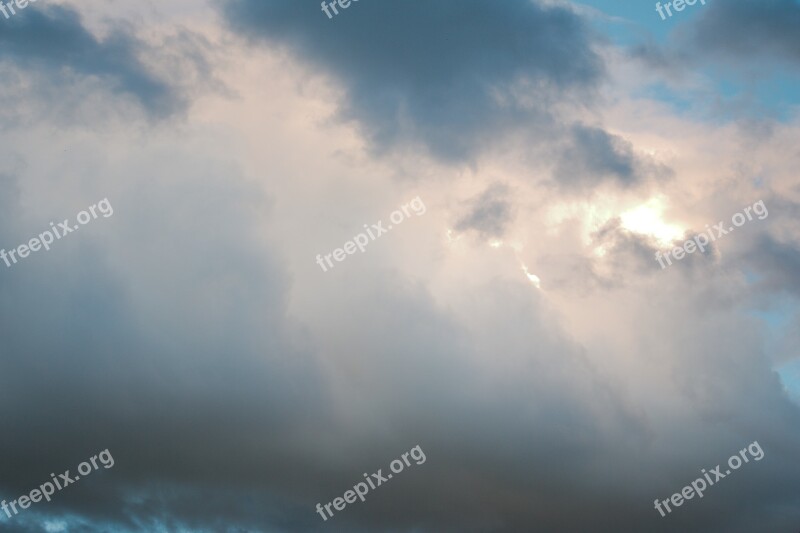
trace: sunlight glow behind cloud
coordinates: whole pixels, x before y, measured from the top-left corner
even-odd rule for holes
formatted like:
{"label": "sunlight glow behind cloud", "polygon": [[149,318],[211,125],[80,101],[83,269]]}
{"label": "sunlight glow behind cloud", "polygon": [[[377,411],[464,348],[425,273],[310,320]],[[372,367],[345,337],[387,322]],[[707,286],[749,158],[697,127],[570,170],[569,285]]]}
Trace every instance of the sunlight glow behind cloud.
{"label": "sunlight glow behind cloud", "polygon": [[620,216],[622,227],[633,233],[647,236],[652,238],[661,246],[668,247],[674,241],[683,235],[683,231],[680,227],[666,222],[663,217],[666,201],[662,196],[650,199],[644,204],[625,212]]}

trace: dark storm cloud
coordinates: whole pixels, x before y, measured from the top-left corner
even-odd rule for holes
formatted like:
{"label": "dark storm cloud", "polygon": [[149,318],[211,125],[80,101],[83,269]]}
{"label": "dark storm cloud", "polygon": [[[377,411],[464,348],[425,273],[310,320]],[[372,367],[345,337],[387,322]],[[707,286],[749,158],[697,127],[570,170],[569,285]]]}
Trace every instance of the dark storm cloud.
{"label": "dark storm cloud", "polygon": [[711,2],[685,27],[678,27],[667,44],[662,47],[651,43],[641,44],[633,48],[633,55],[642,59],[654,67],[676,71],[689,69],[698,64],[709,64],[721,60],[740,69],[744,60],[752,64],[770,64],[777,58],[800,67],[800,33],[796,30],[800,24],[800,3],[796,0],[726,0]]}
{"label": "dark storm cloud", "polygon": [[698,53],[720,55],[739,61],[742,57],[756,58],[782,58],[800,65],[800,4],[795,0],[728,0],[711,2],[691,29],[691,33]]}
{"label": "dark storm cloud", "polygon": [[[322,428],[326,407],[319,399],[323,389],[307,356],[285,345],[292,328],[282,320],[283,278],[271,260],[237,244],[242,238],[242,229],[255,224],[243,211],[257,202],[228,180],[231,170],[198,167],[184,179],[143,178],[139,188],[112,197],[115,215],[102,222],[125,240],[130,251],[144,246],[154,254],[150,260],[137,253],[123,261],[139,273],[123,276],[107,262],[108,241],[100,245],[91,226],[58,242],[60,246],[0,272],[0,355],[4,370],[0,375],[0,411],[16,437],[2,440],[0,455],[7,458],[0,468],[1,497],[11,500],[49,479],[49,473],[72,469],[100,449],[109,448],[116,464],[58,493],[49,504],[36,506],[28,511],[81,516],[144,531],[154,530],[137,524],[160,516],[164,524],[215,524],[226,512],[232,515],[225,526],[259,522],[282,523],[285,510],[251,502],[258,490],[241,493],[264,477],[282,481],[264,488],[277,494],[264,500],[281,502],[280,490],[291,490],[290,468],[310,469],[290,456],[310,426]],[[17,223],[0,226],[0,246],[8,249],[30,237],[42,222],[28,224],[16,196],[16,180],[0,179],[3,213]],[[299,410],[289,415],[281,406],[288,402]],[[131,213],[150,213],[137,221],[129,218]],[[149,291],[160,285],[164,299]],[[226,272],[227,282],[217,277],[218,272]],[[126,496],[137,488],[141,497]],[[212,203],[215,209],[198,218]],[[303,388],[297,386],[301,372]]]}
{"label": "dark storm cloud", "polygon": [[33,70],[43,74],[53,87],[59,87],[71,75],[82,77],[97,77],[108,85],[113,92],[133,96],[153,117],[165,117],[182,110],[187,104],[185,98],[172,82],[150,71],[140,59],[140,55],[149,51],[149,47],[132,35],[127,26],[118,25],[101,41],[87,30],[77,12],[69,7],[54,5],[46,6],[41,2],[22,11],[0,24],[0,60],[12,61],[18,68],[28,71]]}
{"label": "dark storm cloud", "polygon": [[469,211],[457,222],[455,227],[456,231],[476,230],[481,236],[500,237],[505,233],[505,228],[512,218],[511,204],[508,198],[509,192],[507,187],[501,184],[495,184],[486,189],[480,196],[469,202]]}
{"label": "dark storm cloud", "polygon": [[670,175],[671,171],[662,165],[656,164],[634,153],[633,144],[620,136],[611,134],[602,129],[580,125],[574,125],[567,145],[561,154],[556,166],[554,174],[558,182],[569,187],[584,186],[603,181],[609,180],[623,186],[630,186],[649,178],[660,178]]}
{"label": "dark storm cloud", "polygon": [[582,19],[563,7],[543,6],[528,0],[505,0],[499,3],[485,0],[387,1],[354,3],[332,19],[323,14],[318,1],[228,0],[223,8],[233,28],[249,36],[287,47],[304,60],[336,77],[348,89],[342,116],[358,120],[376,149],[384,150],[398,143],[422,143],[438,156],[452,160],[463,160],[515,130],[535,130],[549,125],[552,120],[547,105],[565,97],[572,91],[589,91],[600,78],[604,67],[592,47],[593,40]]}

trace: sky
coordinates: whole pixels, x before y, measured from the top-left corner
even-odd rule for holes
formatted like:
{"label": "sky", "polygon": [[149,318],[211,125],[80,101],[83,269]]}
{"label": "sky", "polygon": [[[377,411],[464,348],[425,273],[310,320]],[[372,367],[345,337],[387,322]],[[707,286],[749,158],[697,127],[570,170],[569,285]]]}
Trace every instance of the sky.
{"label": "sky", "polygon": [[[768,533],[797,531],[800,514],[800,154],[800,2],[794,0],[705,0],[661,20],[654,3],[628,0],[358,0],[327,15],[318,2],[305,0],[113,0],[106,2],[39,0],[0,18],[0,410],[0,503],[17,502],[0,513],[0,532],[597,532]],[[699,496],[669,501],[718,465],[729,473]],[[67,470],[78,479],[43,500],[31,493]],[[358,500],[347,493],[379,471],[393,474]],[[751,459],[736,469],[728,460],[734,454]]]}

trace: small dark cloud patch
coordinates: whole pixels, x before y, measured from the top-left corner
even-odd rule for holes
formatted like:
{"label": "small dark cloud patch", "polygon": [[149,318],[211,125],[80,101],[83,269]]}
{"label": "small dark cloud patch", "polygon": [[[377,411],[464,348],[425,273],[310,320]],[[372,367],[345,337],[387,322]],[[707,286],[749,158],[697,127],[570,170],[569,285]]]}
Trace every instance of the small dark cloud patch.
{"label": "small dark cloud patch", "polygon": [[488,188],[476,198],[469,202],[469,211],[457,223],[455,227],[457,231],[475,230],[483,237],[500,237],[505,233],[506,227],[512,218],[512,207],[508,197],[509,191],[507,186],[500,184],[494,184]]}
{"label": "small dark cloud patch", "polygon": [[762,277],[759,283],[763,289],[767,290],[771,293],[781,293],[794,295],[795,297],[800,296],[800,244],[793,242],[783,242],[769,235],[762,235],[756,240],[754,248],[748,254],[749,261],[757,270]]}
{"label": "small dark cloud patch", "polygon": [[578,124],[573,126],[568,144],[563,150],[554,170],[554,176],[559,183],[568,187],[582,187],[605,181],[611,181],[626,187],[635,185],[649,178],[663,178],[672,174],[669,169],[636,154],[632,144],[621,136],[611,134],[602,129]]}

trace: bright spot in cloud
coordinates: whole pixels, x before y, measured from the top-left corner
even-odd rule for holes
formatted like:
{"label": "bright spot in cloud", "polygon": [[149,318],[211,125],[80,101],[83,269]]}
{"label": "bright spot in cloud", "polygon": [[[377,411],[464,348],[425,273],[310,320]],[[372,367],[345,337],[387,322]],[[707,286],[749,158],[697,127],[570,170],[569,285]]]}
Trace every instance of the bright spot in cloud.
{"label": "bright spot in cloud", "polygon": [[463,235],[459,235],[455,237],[454,238],[455,232],[451,229],[447,229],[446,234],[447,240],[449,244],[452,244],[459,240],[463,237]]}
{"label": "bright spot in cloud", "polygon": [[534,274],[529,273],[528,269],[527,269],[526,265],[522,264],[522,269],[528,278],[538,290],[540,287],[541,281],[539,277]]}
{"label": "bright spot in cloud", "polygon": [[683,230],[675,225],[669,224],[663,220],[662,215],[665,208],[665,202],[663,197],[657,197],[650,200],[646,203],[623,213],[620,217],[622,227],[633,233],[644,235],[654,238],[659,244],[665,247],[671,245],[674,240],[680,239],[683,234]]}

